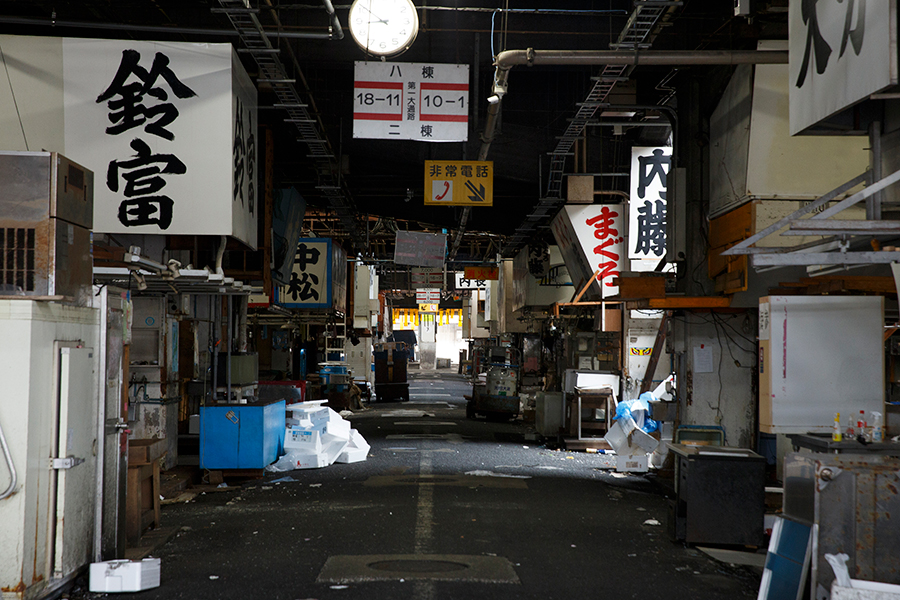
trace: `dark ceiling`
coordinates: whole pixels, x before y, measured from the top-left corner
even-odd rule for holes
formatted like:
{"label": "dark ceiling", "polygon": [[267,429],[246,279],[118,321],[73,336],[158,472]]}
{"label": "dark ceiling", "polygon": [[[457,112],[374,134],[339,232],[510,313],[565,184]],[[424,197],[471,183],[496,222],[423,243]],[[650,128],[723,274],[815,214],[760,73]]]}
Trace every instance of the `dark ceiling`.
{"label": "dark ceiling", "polygon": [[[492,49],[605,50],[616,40],[639,1],[621,0],[519,2],[475,0],[419,1],[420,31],[414,45],[396,61],[469,64],[472,90],[468,142],[427,144],[409,141],[365,140],[352,138],[353,62],[367,58],[347,34],[341,41],[288,36],[328,34],[330,21],[321,1],[309,0],[303,3],[273,0],[251,0],[251,6],[259,8],[258,18],[275,46],[282,48],[281,61],[297,76],[300,97],[311,96],[313,109],[336,156],[335,167],[347,198],[355,213],[412,221],[410,228],[458,228],[462,209],[423,206],[423,161],[432,159],[475,160],[479,152],[493,73]],[[499,128],[487,158],[494,161],[494,207],[471,209],[466,228],[468,232],[485,232],[510,236],[547,190],[549,156],[598,74],[600,67],[522,66],[511,70],[508,93],[503,100]],[[0,2],[0,34],[222,42],[241,43],[218,0],[32,0]],[[753,18],[735,17],[731,0],[685,0],[681,2],[645,2],[666,7],[666,13],[652,41],[653,50],[752,49],[760,37],[786,37],[786,0],[755,0]],[[330,200],[316,187],[322,178],[282,112],[271,107],[277,100],[265,83],[259,83],[260,124],[271,127],[275,135],[275,186],[295,185],[312,207],[328,208]],[[586,127],[587,155],[579,168],[568,158],[565,172],[627,173],[632,145],[665,142],[666,128],[634,127],[615,135],[611,127]],[[681,73],[674,67],[637,67],[620,87],[635,92],[631,100],[643,106],[678,102],[672,91]],[[627,177],[605,177],[598,180],[606,189],[627,190]],[[339,21],[346,26],[349,3],[333,5]],[[251,77],[257,76],[257,65],[246,55],[241,56]],[[334,222],[336,236],[343,235],[339,222]]]}

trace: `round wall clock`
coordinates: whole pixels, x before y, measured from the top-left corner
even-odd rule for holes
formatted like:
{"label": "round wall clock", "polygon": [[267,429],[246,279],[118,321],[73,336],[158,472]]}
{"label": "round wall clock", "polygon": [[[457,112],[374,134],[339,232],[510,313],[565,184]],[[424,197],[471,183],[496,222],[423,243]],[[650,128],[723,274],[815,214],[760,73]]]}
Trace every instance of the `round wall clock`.
{"label": "round wall clock", "polygon": [[349,11],[349,26],[352,37],[360,47],[370,54],[383,57],[398,55],[408,49],[415,39],[418,31],[418,18],[416,8],[411,0],[354,0]]}

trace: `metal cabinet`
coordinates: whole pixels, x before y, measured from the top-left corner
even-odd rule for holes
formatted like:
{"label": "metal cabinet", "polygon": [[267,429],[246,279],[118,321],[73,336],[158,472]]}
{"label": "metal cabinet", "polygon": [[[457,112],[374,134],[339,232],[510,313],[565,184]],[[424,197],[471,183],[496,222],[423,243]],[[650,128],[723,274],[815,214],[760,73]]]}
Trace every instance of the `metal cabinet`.
{"label": "metal cabinet", "polygon": [[764,540],[765,458],[747,449],[713,446],[690,446],[679,444],[669,444],[675,456],[676,498],[669,503],[668,526],[670,537],[692,544],[719,544],[761,546]]}
{"label": "metal cabinet", "polygon": [[256,402],[245,404],[222,404],[200,408],[200,467],[206,469],[261,469],[274,462],[283,451],[285,428],[285,400],[272,402]]}
{"label": "metal cabinet", "polygon": [[784,498],[784,512],[787,516],[812,525],[811,599],[827,597],[834,577],[832,569],[825,559],[825,554],[846,553],[849,557],[847,565],[851,578],[895,584],[900,584],[900,530],[896,522],[900,509],[900,459],[882,455],[859,453],[834,454],[818,453],[791,453],[785,459]]}

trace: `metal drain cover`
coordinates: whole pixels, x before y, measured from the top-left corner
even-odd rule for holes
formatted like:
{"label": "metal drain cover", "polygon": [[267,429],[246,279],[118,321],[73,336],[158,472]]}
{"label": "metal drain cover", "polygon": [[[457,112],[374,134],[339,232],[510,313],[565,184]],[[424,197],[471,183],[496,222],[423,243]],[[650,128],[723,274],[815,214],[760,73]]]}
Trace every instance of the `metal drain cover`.
{"label": "metal drain cover", "polygon": [[506,583],[521,584],[511,562],[503,557],[471,555],[410,554],[394,555],[346,555],[329,557],[317,578],[317,583],[334,583],[409,580],[432,580],[483,583]]}
{"label": "metal drain cover", "polygon": [[433,573],[443,573],[468,569],[470,565],[457,562],[441,560],[425,559],[415,559],[411,560],[387,560],[374,562],[367,565],[369,568],[381,571],[398,572]]}

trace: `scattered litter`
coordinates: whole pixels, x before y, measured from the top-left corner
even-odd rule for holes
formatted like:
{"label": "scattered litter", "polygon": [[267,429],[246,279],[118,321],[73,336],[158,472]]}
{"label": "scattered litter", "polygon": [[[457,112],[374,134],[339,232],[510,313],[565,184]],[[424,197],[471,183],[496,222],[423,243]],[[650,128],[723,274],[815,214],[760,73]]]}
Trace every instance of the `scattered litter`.
{"label": "scattered litter", "polygon": [[539,469],[552,470],[563,470],[559,467],[553,466],[538,466],[535,468]]}
{"label": "scattered litter", "polygon": [[636,510],[642,512],[646,512],[647,509],[642,507],[637,507]]}
{"label": "scattered litter", "polygon": [[629,476],[625,473],[613,472],[610,472],[610,475],[616,478],[626,478]]}
{"label": "scattered litter", "polygon": [[658,526],[662,524],[656,519],[649,519],[645,521],[644,520],[643,525]]}
{"label": "scattered litter", "polygon": [[296,481],[299,481],[290,476],[286,476],[276,480],[271,481],[273,483],[298,482]]}
{"label": "scattered litter", "polygon": [[638,555],[634,553],[633,553],[626,555],[629,557],[635,557]]}
{"label": "scattered litter", "polygon": [[183,491],[176,497],[164,500],[161,501],[161,505],[166,505],[180,503],[186,503],[192,501],[198,494],[197,492],[187,491]]}
{"label": "scattered litter", "polygon": [[314,484],[310,484],[309,487],[321,487],[322,484],[320,483],[316,483]]}
{"label": "scattered litter", "polygon": [[218,488],[226,488],[228,487],[227,483],[223,482],[215,486]]}
{"label": "scattered litter", "polygon": [[347,585],[332,585],[331,587],[330,585],[330,589],[339,590],[347,589],[350,587]]}
{"label": "scattered litter", "polygon": [[382,413],[382,417],[391,417],[389,418],[406,417],[418,418],[429,417],[434,417],[434,414],[425,412],[420,410],[402,409],[390,411]]}
{"label": "scattered litter", "polygon": [[497,473],[492,471],[478,470],[473,471],[465,472],[465,475],[480,476],[484,476],[504,478],[528,479],[532,476],[522,475],[515,475],[511,474]]}
{"label": "scattered litter", "polygon": [[353,412],[347,409],[343,410],[338,413],[341,417],[346,418],[353,416]]}
{"label": "scattered litter", "polygon": [[219,579],[219,576],[215,575],[210,575],[209,578],[211,580],[215,580]]}
{"label": "scattered litter", "polygon": [[569,460],[574,460],[574,456],[566,456],[565,458]]}
{"label": "scattered litter", "polygon": [[273,486],[261,486],[261,488],[260,489],[265,491],[266,490],[272,490],[273,488]]}
{"label": "scattered litter", "polygon": [[525,445],[521,447],[524,449],[529,449],[529,446]]}
{"label": "scattered litter", "polygon": [[825,558],[834,572],[836,581],[838,586],[849,588],[853,587],[846,564],[849,557],[846,553],[833,554],[829,554],[825,554]]}

